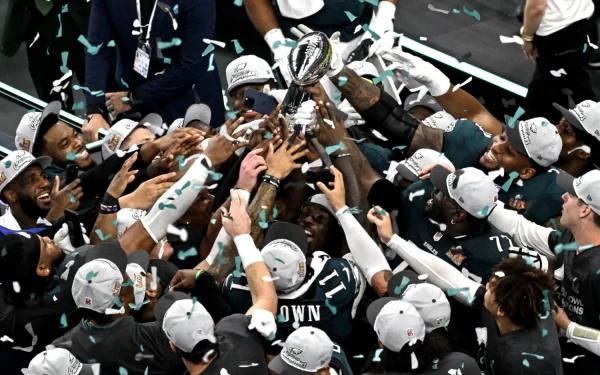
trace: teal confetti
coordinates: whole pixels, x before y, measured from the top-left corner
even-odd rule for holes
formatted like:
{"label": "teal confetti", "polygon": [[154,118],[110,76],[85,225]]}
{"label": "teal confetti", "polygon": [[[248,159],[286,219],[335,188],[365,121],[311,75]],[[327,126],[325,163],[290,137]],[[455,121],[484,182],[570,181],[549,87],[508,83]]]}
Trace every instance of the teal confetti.
{"label": "teal confetti", "polygon": [[363,212],[363,210],[356,207],[352,207],[354,208],[349,208],[349,212],[352,214],[359,214]]}
{"label": "teal confetti", "polygon": [[551,309],[550,301],[549,296],[550,291],[548,290],[544,290],[543,293],[544,296],[543,301],[543,307],[545,311],[550,311]]}
{"label": "teal confetti", "polygon": [[237,7],[241,7],[243,3],[243,0],[234,0],[234,5],[239,6]]}
{"label": "teal confetti", "polygon": [[182,42],[180,38],[174,38],[170,41],[164,42],[157,42],[157,48],[164,50],[172,47],[181,45],[181,41]]}
{"label": "teal confetti", "polygon": [[235,118],[237,117],[237,112],[235,111],[228,111],[226,114],[226,115],[228,119]]}
{"label": "teal confetti", "polygon": [[375,6],[377,6],[379,2],[379,0],[359,0],[359,2],[364,2],[369,3]]}
{"label": "teal confetti", "polygon": [[202,57],[204,57],[213,52],[215,48],[214,45],[209,43],[206,47],[202,53]]}
{"label": "teal confetti", "polygon": [[101,241],[105,241],[112,237],[112,234],[110,234],[104,235],[101,229],[96,229],[95,232],[100,239]]}
{"label": "teal confetti", "polygon": [[344,150],[345,148],[343,141],[340,141],[340,143],[336,145],[328,146],[325,149],[327,154],[329,155],[339,150]]}
{"label": "teal confetti", "polygon": [[67,317],[65,313],[63,313],[60,318],[60,327],[62,328],[66,328],[68,325],[67,321]]}
{"label": "teal confetti", "polygon": [[438,368],[438,364],[437,363],[433,363],[432,365],[432,369],[435,370],[439,369]]}
{"label": "teal confetti", "polygon": [[83,90],[89,92],[91,92],[89,88],[84,86],[76,85],[77,84],[73,85],[73,89],[76,90]]}
{"label": "teal confetti", "polygon": [[129,89],[129,86],[126,81],[122,78],[120,80],[122,85],[126,88]]}
{"label": "teal confetti", "polygon": [[547,127],[549,124],[547,121],[542,121],[542,127]]}
{"label": "teal confetti", "polygon": [[143,306],[144,305],[149,303],[151,301],[147,300],[144,300],[144,301],[138,304],[133,303],[129,303],[128,305],[131,309],[136,310],[137,310]]}
{"label": "teal confetti", "polygon": [[177,207],[173,204],[169,204],[159,203],[159,210],[164,210],[166,208],[177,209]]}
{"label": "teal confetti", "polygon": [[70,193],[69,196],[70,202],[72,203],[76,203],[76,199],[75,195],[74,195]]}
{"label": "teal confetti", "polygon": [[464,13],[474,18],[478,21],[482,20],[481,19],[479,12],[476,10],[470,11],[465,7],[463,7],[463,9]]}
{"label": "teal confetti", "polygon": [[198,255],[198,252],[196,248],[195,247],[191,247],[190,249],[183,251],[179,251],[177,255],[177,258],[183,261],[184,260],[189,257],[195,256]]}
{"label": "teal confetti", "polygon": [[121,365],[118,370],[119,371],[119,375],[128,375],[128,371],[123,367]]}
{"label": "teal confetti", "polygon": [[586,43],[585,44],[584,42],[583,53],[586,53],[588,48],[588,44]]}
{"label": "teal confetti", "polygon": [[558,236],[561,236],[562,235],[562,231],[560,231],[557,227],[556,223],[554,219],[551,219],[551,222],[555,231]]}
{"label": "teal confetti", "polygon": [[49,47],[47,47],[47,49],[46,54],[49,55]]}
{"label": "teal confetti", "polygon": [[326,299],[325,301],[325,305],[329,308],[332,313],[332,314],[336,315],[337,313],[337,307],[333,306],[329,301],[329,299]]}
{"label": "teal confetti", "polygon": [[394,294],[397,295],[401,295],[402,291],[406,285],[410,282],[410,279],[408,277],[404,276],[403,277],[400,285],[395,287],[394,290]]}
{"label": "teal confetti", "polygon": [[129,102],[130,100],[129,98],[125,96],[126,97],[122,97],[121,100],[124,102]]}
{"label": "teal confetti", "polygon": [[469,288],[467,287],[463,288],[452,288],[447,290],[447,292],[448,296],[452,296],[461,293],[470,291],[469,290]]}
{"label": "teal confetti", "polygon": [[266,212],[263,208],[259,213],[259,219],[260,217],[259,226],[263,229],[264,229],[268,228],[268,224],[266,221]]}
{"label": "teal confetti", "polygon": [[58,38],[62,37],[62,27],[63,29],[62,23],[61,14],[58,14],[59,27],[58,32],[56,36],[56,38]]}
{"label": "teal confetti", "polygon": [[393,72],[389,70],[385,70],[381,75],[373,79],[373,84],[376,85],[383,81],[386,77],[393,77]]}
{"label": "teal confetti", "polygon": [[140,351],[143,352],[144,352],[144,348],[143,345],[140,345]]}
{"label": "teal confetti", "polygon": [[[186,168],[185,160],[185,156],[183,155],[178,155],[177,158],[179,170],[185,170]],[[178,195],[180,195],[179,193]]]}
{"label": "teal confetti", "polygon": [[508,121],[508,125],[510,128],[514,128],[515,123],[524,113],[525,115],[525,110],[521,107],[519,107],[516,112],[514,116],[510,117]]}
{"label": "teal confetti", "polygon": [[276,334],[275,332],[271,332],[269,335],[268,339],[270,340],[268,341],[273,341],[275,338]]}
{"label": "teal confetti", "polygon": [[591,244],[587,244],[589,245],[583,245],[578,248],[578,251],[583,251],[591,248],[595,246]]}
{"label": "teal confetti", "polygon": [[116,45],[115,41],[113,40],[112,40],[107,43],[107,47],[115,47]]}
{"label": "teal confetti", "polygon": [[278,262],[279,262],[283,264],[284,264],[286,263],[282,260],[278,258],[273,258]]}
{"label": "teal confetti", "polygon": [[524,352],[520,353],[523,355],[525,355],[532,356],[538,358],[536,359],[543,360],[544,358],[544,356],[536,354]]}
{"label": "teal confetti", "polygon": [[277,317],[277,322],[280,322],[281,323],[286,321],[285,317],[281,314],[278,314]]}
{"label": "teal confetti", "polygon": [[65,13],[69,11],[68,4],[64,4],[66,5],[62,5],[61,12],[61,13]]}
{"label": "teal confetti", "polygon": [[272,216],[274,219],[277,218],[278,214],[278,211],[276,207],[274,205],[273,209]]}
{"label": "teal confetti", "polygon": [[[191,183],[192,182],[188,181],[179,189],[175,189],[176,194],[179,196],[183,193],[183,191],[191,185]],[[181,168],[181,163],[180,165],[180,170]],[[184,168],[185,170],[185,166],[184,164]]]}
{"label": "teal confetti", "polygon": [[345,11],[346,16],[349,18],[350,22],[353,22],[357,17],[353,15],[350,11]]}
{"label": "teal confetti", "polygon": [[98,91],[92,91],[91,94],[98,97],[100,96],[104,96],[105,95],[104,91],[100,90],[96,90]]}
{"label": "teal confetti", "polygon": [[396,149],[401,150],[406,149],[407,146],[403,146],[403,145],[401,146],[395,146],[391,149],[393,150]]}
{"label": "teal confetti", "polygon": [[133,280],[130,279],[128,280],[127,281],[122,283],[121,286],[122,287],[134,286],[134,284]]}
{"label": "teal confetti", "polygon": [[383,350],[384,349],[377,349],[374,356],[373,361],[374,362],[380,362],[381,360],[380,356]]}
{"label": "teal confetti", "polygon": [[188,319],[191,319],[192,313],[194,309],[195,305],[196,301],[197,303],[197,299],[198,298],[194,297],[192,299],[192,307],[189,313],[187,313],[187,314]]}
{"label": "teal confetti", "polygon": [[207,69],[207,71],[214,71],[214,64],[213,66],[214,58],[214,54],[211,54],[209,58],[209,65]]}
{"label": "teal confetti", "polygon": [[460,10],[456,9],[453,9],[453,13],[457,14],[461,13]]}
{"label": "teal confetti", "polygon": [[165,64],[170,64],[172,63],[172,59],[170,58],[164,58],[163,61]]}
{"label": "teal confetti", "polygon": [[546,314],[544,315],[538,314],[539,318],[544,320],[548,318],[550,315],[550,311],[546,311]]}
{"label": "teal confetti", "polygon": [[382,216],[386,216],[387,212],[383,209],[378,209],[374,204],[372,207],[375,211],[378,214]]}
{"label": "teal confetti", "polygon": [[144,372],[144,375],[148,375],[149,367],[150,366],[147,366]]}
{"label": "teal confetti", "polygon": [[364,355],[360,354],[358,355],[353,356],[353,358],[355,358],[359,359],[364,358]]}
{"label": "teal confetti", "polygon": [[73,104],[72,109],[73,110],[82,110],[84,109],[84,105],[83,101],[79,101],[79,102]]}
{"label": "teal confetti", "polygon": [[223,258],[224,246],[222,242],[219,242],[218,245],[219,249],[219,253],[218,254],[217,259],[221,264],[225,264],[227,263],[225,259]]}
{"label": "teal confetti", "polygon": [[60,285],[57,285],[56,287],[49,291],[45,293],[44,298],[51,296],[58,293],[61,290]]}
{"label": "teal confetti", "polygon": [[236,256],[235,259],[235,269],[233,272],[234,277],[241,277],[241,271],[240,273],[241,263],[241,258],[240,256]]}
{"label": "teal confetti", "polygon": [[90,341],[94,344],[96,344],[96,341],[94,337],[90,335],[91,336],[88,336]]}
{"label": "teal confetti", "polygon": [[67,160],[73,161],[71,160],[76,160],[80,155],[79,153],[77,154],[70,152],[68,152],[67,155]]}
{"label": "teal confetti", "polygon": [[118,224],[118,219],[113,220],[110,224],[112,226],[117,226]]}
{"label": "teal confetti", "polygon": [[267,132],[263,137],[265,139],[269,139],[273,138],[273,134],[271,132]]}
{"label": "teal confetti", "polygon": [[179,11],[179,7],[177,3],[173,8],[173,12],[176,16],[177,15]]}
{"label": "teal confetti", "polygon": [[216,222],[216,218],[214,218],[210,220],[210,223],[214,225]]}
{"label": "teal confetti", "polygon": [[213,172],[209,170],[208,169],[208,174],[211,175],[212,180],[216,181],[220,180],[223,176],[222,174],[217,172]]}
{"label": "teal confetti", "polygon": [[341,94],[339,92],[335,92],[337,93],[334,93],[332,97],[334,98],[332,99],[339,101],[341,98]]}
{"label": "teal confetti", "polygon": [[365,32],[369,32],[375,41],[379,40],[381,38],[375,31],[371,30],[368,24],[364,24],[362,27],[362,28]]}
{"label": "teal confetti", "polygon": [[113,297],[113,303],[119,308],[123,307],[122,306],[122,303],[118,297]]}
{"label": "teal confetti", "polygon": [[519,175],[519,173],[515,171],[514,171],[509,174],[509,178],[502,186],[502,191],[503,189],[506,193],[508,191],[513,182]]}
{"label": "teal confetti", "polygon": [[348,78],[344,76],[340,76],[338,80],[338,83],[340,87],[345,85],[347,83],[348,79]]}
{"label": "teal confetti", "polygon": [[277,41],[273,44],[273,48],[275,49],[281,46],[293,48],[297,47],[296,46],[296,42],[292,40],[286,40],[288,41],[280,42],[282,41]]}
{"label": "teal confetti", "polygon": [[486,217],[489,212],[490,207],[486,205],[482,210],[478,212],[478,215],[482,217]]}
{"label": "teal confetti", "polygon": [[241,54],[244,50],[244,48],[242,47],[237,39],[232,39],[234,40],[230,40],[233,42],[235,50],[237,54]]}
{"label": "teal confetti", "polygon": [[66,74],[69,70],[68,66],[67,68],[67,62],[69,53],[67,50],[66,52],[62,52],[61,55],[62,64],[60,67],[61,72],[64,74]]}
{"label": "teal confetti", "polygon": [[103,43],[99,44],[101,45],[95,46],[91,45],[87,40],[84,35],[80,35],[78,39],[79,42],[83,44],[87,48],[87,52],[91,55],[96,55],[101,47],[102,47]]}
{"label": "teal confetti", "polygon": [[555,246],[554,250],[555,254],[559,255],[562,251],[566,251],[570,250],[572,251],[574,250],[578,250],[579,247],[577,243],[575,242],[570,242],[572,243],[563,244],[559,244]]}
{"label": "teal confetti", "polygon": [[526,359],[524,359],[522,363],[523,363],[524,366],[529,367],[530,365],[529,366],[529,361]]}
{"label": "teal confetti", "polygon": [[194,184],[192,187],[192,189],[196,191],[200,191],[206,187],[203,185],[198,184]]}

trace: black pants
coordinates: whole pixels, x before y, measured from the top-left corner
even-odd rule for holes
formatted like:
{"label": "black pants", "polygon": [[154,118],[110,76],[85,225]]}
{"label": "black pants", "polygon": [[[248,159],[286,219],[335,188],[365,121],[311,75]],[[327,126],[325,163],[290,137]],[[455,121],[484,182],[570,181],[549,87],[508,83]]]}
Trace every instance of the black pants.
{"label": "black pants", "polygon": [[[587,40],[588,35],[591,42],[595,44],[598,38],[598,29],[594,19],[589,19],[576,22],[566,28],[547,36],[536,36],[535,41],[538,51],[537,66],[529,86],[529,90],[525,102],[525,109],[527,118],[544,117],[555,124],[560,120],[561,114],[551,105],[555,102],[568,108],[568,97],[563,90],[570,89],[575,104],[587,99],[597,101],[596,96],[593,91],[591,80],[588,72],[587,65],[593,53],[593,48],[588,45]],[[549,71],[557,71],[563,68],[567,74],[559,77],[553,76]]]}
{"label": "black pants", "polygon": [[[73,104],[72,79],[76,77],[82,87],[85,80],[85,57],[84,46],[77,39],[81,33],[68,12],[60,14],[60,8],[58,6],[45,16],[37,11],[33,13],[25,41],[27,49],[28,65],[32,80],[39,99],[48,102],[57,100],[63,104],[63,109],[71,111]],[[66,96],[64,102],[60,92],[52,92],[54,80],[59,80],[64,74],[60,69],[63,62],[62,57],[64,52],[68,53],[66,65],[73,73],[72,77],[62,82],[61,87],[68,82],[72,83],[63,91]],[[39,32],[39,37],[32,45],[32,42]],[[57,37],[62,22],[61,36]],[[60,23],[57,14],[62,15]]]}

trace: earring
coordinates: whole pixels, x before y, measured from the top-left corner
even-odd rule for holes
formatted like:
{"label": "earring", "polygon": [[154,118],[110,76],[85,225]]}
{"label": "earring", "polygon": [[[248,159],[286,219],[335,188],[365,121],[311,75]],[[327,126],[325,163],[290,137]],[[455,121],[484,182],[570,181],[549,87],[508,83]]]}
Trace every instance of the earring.
{"label": "earring", "polygon": [[455,225],[456,224],[454,220],[452,218],[451,223],[453,225]]}

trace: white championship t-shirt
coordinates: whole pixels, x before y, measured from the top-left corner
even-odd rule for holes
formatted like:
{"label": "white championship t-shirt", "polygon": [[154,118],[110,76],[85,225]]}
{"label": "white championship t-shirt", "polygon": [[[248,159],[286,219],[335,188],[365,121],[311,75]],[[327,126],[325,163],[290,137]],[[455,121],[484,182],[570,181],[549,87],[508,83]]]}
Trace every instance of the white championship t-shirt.
{"label": "white championship t-shirt", "polygon": [[546,10],[538,30],[536,31],[536,35],[545,36],[552,34],[572,24],[577,21],[591,17],[594,12],[594,7],[593,0],[547,0],[547,5]]}

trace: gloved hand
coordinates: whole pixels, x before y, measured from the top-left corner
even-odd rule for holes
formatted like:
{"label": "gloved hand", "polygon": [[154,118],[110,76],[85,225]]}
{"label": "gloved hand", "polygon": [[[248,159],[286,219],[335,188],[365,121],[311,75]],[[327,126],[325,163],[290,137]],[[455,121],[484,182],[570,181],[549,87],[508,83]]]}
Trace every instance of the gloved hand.
{"label": "gloved hand", "polygon": [[369,48],[369,52],[367,58],[377,54],[380,55],[392,49],[394,42],[394,33],[393,29],[394,23],[394,18],[396,10],[396,6],[388,1],[380,1],[374,16],[369,25],[369,29],[378,35],[380,39],[376,39],[371,32],[366,31],[360,41],[371,39],[373,43]]}
{"label": "gloved hand", "polygon": [[446,93],[450,87],[450,81],[448,77],[437,68],[430,63],[425,61],[418,57],[402,51],[401,47],[396,47],[387,52],[382,55],[383,59],[396,63],[388,67],[389,70],[399,69],[404,71],[413,79],[428,89],[432,96],[440,96]]}
{"label": "gloved hand", "polygon": [[264,39],[267,43],[273,54],[273,58],[278,66],[281,73],[288,87],[292,81],[292,77],[289,70],[288,56],[291,52],[292,48],[289,46],[285,45],[286,40],[280,28],[269,30],[265,35]]}
{"label": "gloved hand", "polygon": [[[55,234],[53,238],[54,241],[60,249],[67,253],[71,253],[75,251],[75,249],[70,240],[69,234],[68,223],[63,223],[61,227]],[[90,241],[86,234],[86,230],[81,223],[81,227],[85,244],[89,244]]]}
{"label": "gloved hand", "polygon": [[348,114],[348,117],[344,121],[345,128],[349,128],[356,125],[365,125],[365,120],[361,116],[355,109],[348,101],[349,100],[344,100],[338,107],[339,110],[344,112]]}
{"label": "gloved hand", "polygon": [[267,83],[263,88],[263,93],[271,96],[276,99],[280,105],[283,101],[287,93],[287,89],[271,89],[269,85]]}
{"label": "gloved hand", "polygon": [[272,313],[266,310],[260,309],[254,309],[252,312],[251,322],[248,328],[250,330],[255,329],[265,338],[269,340],[273,340],[277,331],[277,326],[274,317]]}
{"label": "gloved hand", "polygon": [[307,100],[301,104],[296,113],[294,117],[294,123],[297,125],[308,126],[316,123],[316,114],[315,110],[316,102],[313,100]]}
{"label": "gloved hand", "polygon": [[540,254],[535,250],[524,247],[509,247],[509,258],[515,258],[520,256],[527,261],[527,263],[540,270],[547,271],[548,269],[548,260],[544,255]]}

